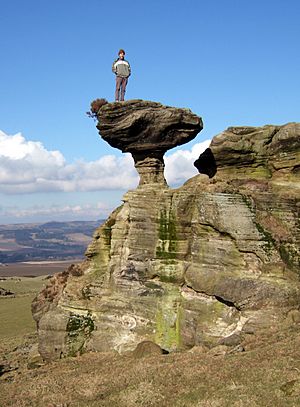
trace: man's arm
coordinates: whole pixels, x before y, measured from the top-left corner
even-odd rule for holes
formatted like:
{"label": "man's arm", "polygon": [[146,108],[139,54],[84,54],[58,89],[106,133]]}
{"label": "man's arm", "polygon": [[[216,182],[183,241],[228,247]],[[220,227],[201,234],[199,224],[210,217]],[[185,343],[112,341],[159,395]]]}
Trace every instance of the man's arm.
{"label": "man's arm", "polygon": [[131,74],[131,67],[128,61],[127,60],[128,65],[129,77]]}
{"label": "man's arm", "polygon": [[117,74],[117,72],[116,65],[115,65],[117,61],[116,59],[113,63],[112,68],[113,73]]}

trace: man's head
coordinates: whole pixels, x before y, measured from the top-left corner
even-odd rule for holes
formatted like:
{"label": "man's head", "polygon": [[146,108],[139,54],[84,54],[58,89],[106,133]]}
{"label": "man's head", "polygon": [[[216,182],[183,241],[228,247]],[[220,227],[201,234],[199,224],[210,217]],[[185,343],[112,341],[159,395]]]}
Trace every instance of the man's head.
{"label": "man's head", "polygon": [[125,53],[126,52],[122,49],[120,49],[118,53],[119,58],[124,59]]}

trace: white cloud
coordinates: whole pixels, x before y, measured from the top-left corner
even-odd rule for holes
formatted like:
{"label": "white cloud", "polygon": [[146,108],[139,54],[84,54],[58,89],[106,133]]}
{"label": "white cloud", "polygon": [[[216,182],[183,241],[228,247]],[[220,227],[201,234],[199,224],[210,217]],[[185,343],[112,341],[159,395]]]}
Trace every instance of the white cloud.
{"label": "white cloud", "polygon": [[198,173],[198,172],[193,163],[205,149],[209,147],[211,140],[207,140],[196,144],[189,150],[185,150],[181,149],[165,157],[165,175],[167,182],[171,185],[177,185],[184,182]]}
{"label": "white cloud", "polygon": [[[6,194],[19,194],[41,192],[78,192],[108,190],[128,190],[136,187],[138,183],[138,176],[133,164],[133,160],[130,154],[125,154],[120,157],[109,155],[104,156],[95,161],[87,162],[82,159],[68,164],[60,151],[48,151],[41,142],[27,141],[20,133],[10,136],[0,130],[0,192]],[[203,150],[208,147],[210,140],[194,145],[191,150],[179,150],[165,157],[165,175],[170,185],[182,183],[198,172],[192,164]]]}
{"label": "white cloud", "polygon": [[19,133],[13,136],[6,135],[5,133],[0,130],[0,156],[5,157],[9,159],[16,160],[22,159],[36,165],[40,165],[45,159],[47,164],[55,164],[59,166],[63,165],[65,161],[63,155],[58,151],[47,151],[44,147],[41,142],[26,141],[24,137]]}

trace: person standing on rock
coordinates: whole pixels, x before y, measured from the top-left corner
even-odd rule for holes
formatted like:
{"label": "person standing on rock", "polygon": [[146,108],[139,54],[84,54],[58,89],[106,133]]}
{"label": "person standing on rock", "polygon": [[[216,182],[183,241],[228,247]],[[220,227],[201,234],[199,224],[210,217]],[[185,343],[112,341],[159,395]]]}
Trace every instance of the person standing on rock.
{"label": "person standing on rock", "polygon": [[130,65],[128,61],[124,59],[125,55],[125,51],[122,49],[120,49],[118,54],[118,58],[114,61],[112,66],[112,70],[116,75],[115,101],[124,101],[125,92],[128,79],[131,74],[131,69]]}

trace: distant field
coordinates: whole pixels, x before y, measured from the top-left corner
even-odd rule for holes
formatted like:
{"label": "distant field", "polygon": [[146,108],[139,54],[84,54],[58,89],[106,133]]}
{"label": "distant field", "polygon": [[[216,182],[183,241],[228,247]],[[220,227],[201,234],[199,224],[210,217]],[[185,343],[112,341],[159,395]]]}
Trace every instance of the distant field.
{"label": "distant field", "polygon": [[30,260],[39,261],[72,261],[73,258],[79,258],[83,256],[89,243],[91,242],[93,233],[104,221],[97,221],[55,222],[28,224],[22,224],[0,225],[0,264],[11,264],[18,263]]}
{"label": "distant field", "polygon": [[0,251],[8,251],[19,250],[23,247],[22,246],[16,243],[15,240],[8,240],[10,239],[4,240],[2,239],[0,235]]}
{"label": "distant field", "polygon": [[0,266],[0,277],[27,276],[39,276],[52,275],[58,272],[65,270],[69,265],[73,263],[77,263],[82,261],[82,259],[75,259],[71,260],[58,262],[39,262],[17,263],[11,263],[4,266]]}

